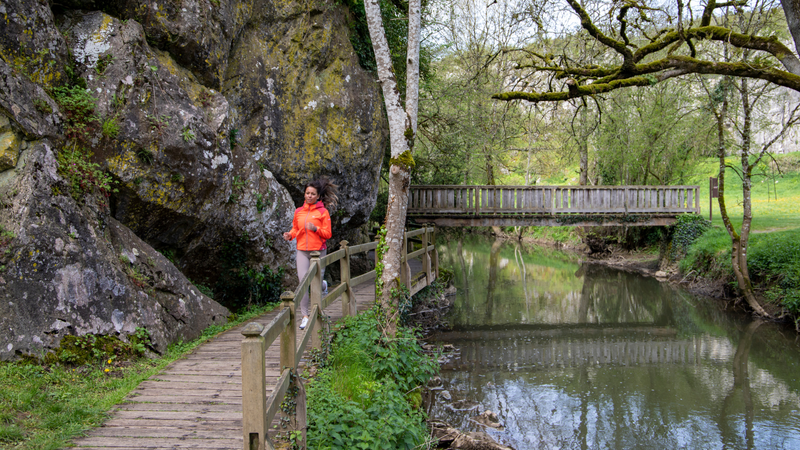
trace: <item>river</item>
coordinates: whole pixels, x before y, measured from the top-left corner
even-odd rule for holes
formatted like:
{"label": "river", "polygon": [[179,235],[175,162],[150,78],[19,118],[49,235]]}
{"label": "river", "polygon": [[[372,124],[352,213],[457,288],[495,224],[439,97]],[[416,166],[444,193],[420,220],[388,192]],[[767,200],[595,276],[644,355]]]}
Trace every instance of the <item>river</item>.
{"label": "river", "polygon": [[[430,417],[443,420],[464,431],[485,431],[497,441],[518,449],[670,449],[675,448],[730,449],[800,449],[800,346],[793,330],[724,310],[718,301],[699,297],[651,278],[581,262],[576,256],[553,250],[469,236],[438,245],[440,266],[453,271],[458,294],[447,318],[453,330],[432,335],[428,341],[438,345],[451,344],[458,350],[441,366],[443,385],[429,411]],[[478,424],[472,418],[487,409],[497,414],[503,429],[494,429]]]}

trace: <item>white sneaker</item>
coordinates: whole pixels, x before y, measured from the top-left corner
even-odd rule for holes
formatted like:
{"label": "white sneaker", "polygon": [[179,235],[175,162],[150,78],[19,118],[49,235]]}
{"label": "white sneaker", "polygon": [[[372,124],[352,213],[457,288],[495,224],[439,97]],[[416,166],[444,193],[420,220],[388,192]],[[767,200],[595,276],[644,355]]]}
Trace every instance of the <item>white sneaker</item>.
{"label": "white sneaker", "polygon": [[305,328],[307,326],[308,322],[308,317],[304,317],[301,322],[299,326],[299,327],[301,330]]}
{"label": "white sneaker", "polygon": [[322,294],[328,294],[328,286],[326,281],[324,279],[322,282]]}

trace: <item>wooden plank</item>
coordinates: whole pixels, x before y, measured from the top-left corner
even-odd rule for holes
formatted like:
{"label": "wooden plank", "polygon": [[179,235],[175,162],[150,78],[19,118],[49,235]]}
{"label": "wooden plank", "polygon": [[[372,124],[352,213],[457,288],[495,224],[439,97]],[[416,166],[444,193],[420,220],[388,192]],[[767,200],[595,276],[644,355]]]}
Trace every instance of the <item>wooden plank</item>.
{"label": "wooden plank", "polygon": [[127,419],[172,420],[241,420],[241,414],[235,411],[225,412],[210,411],[206,412],[192,411],[138,411],[120,410],[115,412],[114,419]]}
{"label": "wooden plank", "polygon": [[135,411],[183,411],[206,412],[236,412],[241,413],[242,407],[240,404],[218,403],[208,401],[203,403],[140,403],[136,402],[124,403],[115,406],[114,411],[118,410]]}
{"label": "wooden plank", "polygon": [[145,380],[138,385],[132,392],[136,392],[143,389],[180,390],[188,388],[199,391],[210,390],[215,391],[222,390],[239,391],[241,388],[241,380],[237,383],[190,383],[182,381],[180,382]]}
{"label": "wooden plank", "polygon": [[319,258],[324,267],[326,267],[335,262],[339,260],[343,257],[345,253],[344,249],[341,249],[329,254],[328,254],[323,258]]}
{"label": "wooden plank", "polygon": [[129,419],[111,418],[104,423],[104,426],[117,426],[158,427],[191,428],[205,429],[209,428],[228,429],[232,429],[241,432],[242,426],[241,412],[238,420],[221,420],[199,419],[177,419],[173,420],[161,419]]}
{"label": "wooden plank", "polygon": [[374,241],[372,242],[349,247],[351,255],[357,254],[359,253],[363,253],[377,249],[377,242]]}
{"label": "wooden plank", "polygon": [[196,427],[162,427],[116,426],[109,427],[105,426],[97,429],[92,435],[96,437],[110,437],[121,438],[125,437],[148,438],[170,438],[193,439],[242,439],[241,430],[237,429],[218,429],[211,427],[200,428]]}
{"label": "wooden plank", "polygon": [[169,438],[142,438],[122,439],[110,437],[88,437],[77,440],[75,444],[80,447],[101,447],[108,448],[131,447],[142,449],[158,449],[162,448],[166,449],[175,448],[210,449],[223,449],[242,448],[242,439],[191,439]]}
{"label": "wooden plank", "polygon": [[374,270],[364,274],[351,278],[351,287],[355,287],[361,284],[376,279],[376,273]]}

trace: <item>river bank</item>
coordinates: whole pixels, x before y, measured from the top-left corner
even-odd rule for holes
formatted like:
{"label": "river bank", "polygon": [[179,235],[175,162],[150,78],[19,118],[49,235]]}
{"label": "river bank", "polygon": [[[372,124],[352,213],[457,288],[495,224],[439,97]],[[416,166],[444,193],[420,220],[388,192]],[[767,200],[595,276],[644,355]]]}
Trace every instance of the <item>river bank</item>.
{"label": "river bank", "polygon": [[[655,278],[661,281],[680,286],[690,293],[716,299],[726,308],[745,314],[752,314],[738,290],[730,261],[730,239],[720,227],[706,227],[703,232],[696,233],[676,251],[675,230],[671,229],[665,233],[666,241],[645,244],[646,238],[637,243],[622,245],[610,233],[576,228],[566,235],[563,231],[532,232],[523,230],[505,230],[496,228],[470,229],[469,234],[480,234],[506,240],[515,240],[524,244],[556,249],[578,255],[582,262],[610,267]],[[752,280],[761,304],[769,313],[772,321],[789,324],[800,333],[800,231],[796,229],[778,229],[771,232],[763,232],[752,235],[749,250],[749,266]],[[463,230],[444,230],[445,235],[458,236]]]}

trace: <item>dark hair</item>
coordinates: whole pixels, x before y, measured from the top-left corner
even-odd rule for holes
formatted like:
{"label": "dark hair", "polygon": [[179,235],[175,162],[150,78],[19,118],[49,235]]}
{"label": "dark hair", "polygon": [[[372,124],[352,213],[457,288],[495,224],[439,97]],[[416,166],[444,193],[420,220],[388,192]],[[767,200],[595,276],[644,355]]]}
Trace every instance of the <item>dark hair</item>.
{"label": "dark hair", "polygon": [[328,178],[324,176],[305,184],[304,190],[309,187],[315,188],[318,194],[320,199],[328,210],[335,209],[338,203],[338,185],[335,184]]}

